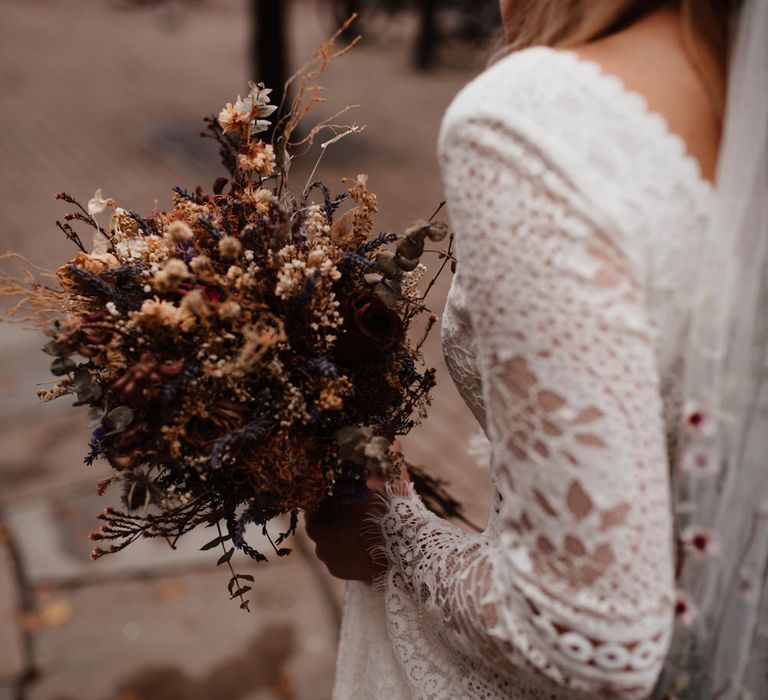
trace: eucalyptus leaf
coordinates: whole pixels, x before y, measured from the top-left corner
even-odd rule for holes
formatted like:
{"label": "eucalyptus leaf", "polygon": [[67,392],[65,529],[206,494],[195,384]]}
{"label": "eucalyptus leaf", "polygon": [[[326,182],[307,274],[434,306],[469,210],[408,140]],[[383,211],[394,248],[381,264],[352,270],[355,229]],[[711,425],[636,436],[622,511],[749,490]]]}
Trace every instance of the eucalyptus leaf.
{"label": "eucalyptus leaf", "polygon": [[133,420],[133,410],[127,406],[119,406],[108,412],[105,418],[109,425],[117,431],[123,430],[130,425]]}
{"label": "eucalyptus leaf", "polygon": [[102,423],[104,416],[104,412],[99,406],[93,406],[89,408],[87,415],[87,424],[89,428],[93,428],[98,427]]}
{"label": "eucalyptus leaf", "polygon": [[374,293],[390,308],[398,299],[398,295],[388,286],[384,284],[378,284],[374,289]]}
{"label": "eucalyptus leaf", "polygon": [[56,376],[62,376],[70,373],[77,368],[77,363],[69,358],[67,357],[58,357],[51,363],[50,372]]}
{"label": "eucalyptus leaf", "polygon": [[57,357],[62,356],[67,354],[66,349],[59,343],[55,340],[51,340],[42,347],[43,352],[49,355]]}
{"label": "eucalyptus leaf", "polygon": [[372,435],[372,430],[367,427],[350,426],[341,429],[336,432],[336,439],[339,446],[339,456],[343,459],[352,461],[363,465],[365,458],[364,453],[365,447]]}
{"label": "eucalyptus leaf", "polygon": [[73,384],[78,398],[77,405],[90,404],[100,399],[102,395],[102,391],[100,387],[90,379],[87,373],[84,372],[77,375]]}

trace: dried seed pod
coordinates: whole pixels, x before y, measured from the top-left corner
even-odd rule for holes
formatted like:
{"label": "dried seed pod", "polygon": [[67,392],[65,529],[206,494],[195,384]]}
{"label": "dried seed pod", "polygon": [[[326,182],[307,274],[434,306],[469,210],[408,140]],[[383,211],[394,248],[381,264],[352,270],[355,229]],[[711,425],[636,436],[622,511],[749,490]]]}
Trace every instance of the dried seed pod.
{"label": "dried seed pod", "polygon": [[400,240],[397,245],[397,250],[399,257],[410,259],[418,259],[422,254],[424,250],[424,239],[419,240],[418,237],[407,237]]}
{"label": "dried seed pod", "polygon": [[405,234],[406,238],[417,241],[423,241],[427,234],[431,225],[430,223],[424,220],[420,220],[405,230]]}
{"label": "dried seed pod", "polygon": [[448,234],[448,226],[443,222],[431,222],[427,230],[427,235],[432,242],[441,242]]}
{"label": "dried seed pod", "polygon": [[388,277],[397,277],[401,272],[395,260],[395,251],[385,250],[387,251],[381,251],[376,255],[375,262],[378,268]]}
{"label": "dried seed pod", "polygon": [[399,256],[396,259],[396,261],[401,270],[408,272],[415,270],[418,266],[420,262],[418,258],[410,258]]}

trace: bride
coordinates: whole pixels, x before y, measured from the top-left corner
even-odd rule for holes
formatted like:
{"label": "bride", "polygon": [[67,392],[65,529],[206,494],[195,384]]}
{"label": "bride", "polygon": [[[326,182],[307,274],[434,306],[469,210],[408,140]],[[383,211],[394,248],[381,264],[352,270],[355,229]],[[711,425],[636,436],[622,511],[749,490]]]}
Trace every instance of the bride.
{"label": "bride", "polygon": [[768,593],[768,391],[765,387],[768,287],[766,280],[768,141],[768,2],[764,0],[501,0],[509,51],[459,94],[444,117],[439,143],[441,169],[458,250],[458,265],[443,317],[443,348],[453,379],[492,443],[493,512],[482,534],[468,534],[429,513],[406,481],[382,489],[383,500],[346,509],[330,524],[310,514],[307,528],[331,574],[351,581],[342,632],[334,696],[337,700],[621,698],[768,698]]}

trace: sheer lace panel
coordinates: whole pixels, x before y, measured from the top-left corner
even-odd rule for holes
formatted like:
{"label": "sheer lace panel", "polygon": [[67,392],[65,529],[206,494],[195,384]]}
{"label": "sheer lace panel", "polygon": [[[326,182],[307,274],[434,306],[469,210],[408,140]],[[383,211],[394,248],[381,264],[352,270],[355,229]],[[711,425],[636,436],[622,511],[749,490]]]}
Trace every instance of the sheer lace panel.
{"label": "sheer lace panel", "polygon": [[540,154],[501,122],[479,116],[449,123],[443,135],[442,167],[453,226],[456,230],[460,272],[482,381],[485,427],[492,446],[492,468],[499,493],[498,524],[481,535],[469,535],[428,513],[416,496],[394,496],[381,522],[390,566],[385,583],[389,628],[396,654],[419,698],[531,698],[570,697],[645,697],[661,669],[671,627],[673,588],[668,469],[658,372],[654,352],[655,333],[641,292],[616,247],[588,217],[576,191]]}

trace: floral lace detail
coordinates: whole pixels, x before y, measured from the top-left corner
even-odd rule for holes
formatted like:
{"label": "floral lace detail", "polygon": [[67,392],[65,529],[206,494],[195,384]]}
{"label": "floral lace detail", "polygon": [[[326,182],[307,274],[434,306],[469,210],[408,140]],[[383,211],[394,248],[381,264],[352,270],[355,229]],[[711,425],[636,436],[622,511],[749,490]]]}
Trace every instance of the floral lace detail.
{"label": "floral lace detail", "polygon": [[689,301],[683,292],[695,269],[690,260],[691,237],[706,219],[705,197],[710,191],[665,125],[617,81],[566,52],[532,48],[506,58],[469,85],[448,109],[441,136],[440,157],[450,215],[457,235],[458,272],[449,295],[443,329],[444,352],[453,379],[491,442],[496,505],[485,533],[470,535],[430,514],[416,496],[394,496],[381,522],[390,567],[383,583],[390,642],[415,699],[647,698],[663,665],[671,631],[674,602],[672,528],[668,473],[680,411],[679,380]]}

